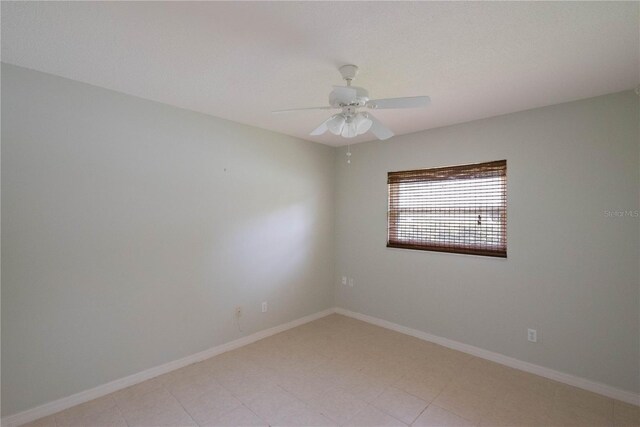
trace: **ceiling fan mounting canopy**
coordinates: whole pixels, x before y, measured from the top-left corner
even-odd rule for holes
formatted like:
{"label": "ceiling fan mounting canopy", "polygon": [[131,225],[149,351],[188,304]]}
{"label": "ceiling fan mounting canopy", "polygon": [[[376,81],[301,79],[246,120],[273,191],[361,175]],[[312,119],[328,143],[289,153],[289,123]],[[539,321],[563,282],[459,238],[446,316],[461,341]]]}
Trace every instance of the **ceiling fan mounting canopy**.
{"label": "ceiling fan mounting canopy", "polygon": [[339,67],[339,71],[346,82],[347,86],[335,86],[329,95],[329,107],[316,107],[287,110],[274,111],[274,113],[282,113],[306,110],[320,110],[341,109],[341,112],[332,116],[310,133],[310,135],[320,135],[328,131],[336,135],[340,135],[346,138],[351,138],[370,131],[379,139],[387,139],[394,135],[392,131],[386,127],[368,112],[359,112],[358,108],[379,109],[410,108],[426,107],[430,102],[429,97],[425,96],[371,100],[366,89],[351,85],[359,70],[357,66],[350,64]]}
{"label": "ceiling fan mounting canopy", "polygon": [[348,82],[348,86],[350,83],[357,75],[359,68],[355,65],[351,64],[347,64],[340,67],[339,70],[342,76],[342,78]]}

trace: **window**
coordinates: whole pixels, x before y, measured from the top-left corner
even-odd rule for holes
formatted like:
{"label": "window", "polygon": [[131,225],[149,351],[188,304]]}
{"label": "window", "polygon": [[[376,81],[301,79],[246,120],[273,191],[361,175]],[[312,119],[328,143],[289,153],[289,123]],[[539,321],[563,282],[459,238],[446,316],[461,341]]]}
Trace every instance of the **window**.
{"label": "window", "polygon": [[506,160],[485,163],[388,173],[388,247],[459,253],[503,257],[507,257],[507,246],[506,227],[507,221],[506,198]]}

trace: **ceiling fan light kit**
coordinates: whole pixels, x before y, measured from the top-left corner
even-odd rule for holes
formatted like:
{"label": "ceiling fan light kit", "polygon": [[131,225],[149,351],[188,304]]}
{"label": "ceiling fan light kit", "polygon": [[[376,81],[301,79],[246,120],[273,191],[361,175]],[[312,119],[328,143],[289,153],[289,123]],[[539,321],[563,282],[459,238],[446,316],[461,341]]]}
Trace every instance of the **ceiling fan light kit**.
{"label": "ceiling fan light kit", "polygon": [[337,114],[331,117],[324,122],[317,128],[311,132],[311,135],[318,135],[322,134],[328,130],[330,132],[335,135],[341,135],[346,138],[349,138],[366,133],[371,127],[373,123],[367,113],[358,113],[351,115]]}
{"label": "ceiling fan light kit", "polygon": [[370,131],[379,139],[383,140],[391,137],[395,134],[374,117],[371,113],[358,111],[360,108],[375,109],[420,108],[429,106],[430,100],[428,96],[422,96],[371,100],[366,89],[351,85],[358,72],[358,66],[348,64],[338,68],[347,86],[335,86],[329,96],[329,106],[274,111],[273,113],[284,113],[309,110],[321,110],[340,109],[341,112],[330,117],[309,134],[315,136],[323,134],[328,131],[335,135],[340,135],[345,138],[352,138]]}

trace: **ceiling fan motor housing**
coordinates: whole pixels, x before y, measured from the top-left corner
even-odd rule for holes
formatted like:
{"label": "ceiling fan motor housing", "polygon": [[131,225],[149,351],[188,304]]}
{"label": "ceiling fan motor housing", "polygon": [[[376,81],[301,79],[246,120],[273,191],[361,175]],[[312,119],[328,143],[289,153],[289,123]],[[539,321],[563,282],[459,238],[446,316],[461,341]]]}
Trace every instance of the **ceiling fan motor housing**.
{"label": "ceiling fan motor housing", "polygon": [[347,87],[335,87],[329,96],[329,103],[332,107],[339,108],[350,106],[361,107],[365,105],[369,99],[369,95],[367,90],[363,88],[354,86]]}

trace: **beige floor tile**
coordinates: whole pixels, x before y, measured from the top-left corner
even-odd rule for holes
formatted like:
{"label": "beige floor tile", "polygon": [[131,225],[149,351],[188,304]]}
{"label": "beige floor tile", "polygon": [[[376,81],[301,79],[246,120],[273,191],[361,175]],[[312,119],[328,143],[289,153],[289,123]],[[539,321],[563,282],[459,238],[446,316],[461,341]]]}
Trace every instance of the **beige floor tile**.
{"label": "beige floor tile", "polygon": [[336,384],[343,380],[344,377],[354,373],[354,369],[360,370],[362,366],[355,367],[352,365],[343,363],[340,361],[334,360],[330,360],[325,363],[321,364],[309,371],[310,374]]}
{"label": "beige floor tile", "polygon": [[431,404],[417,419],[411,426],[430,427],[470,427],[475,425],[472,422],[458,415],[437,406],[438,405]]}
{"label": "beige floor tile", "polygon": [[255,365],[262,366],[255,363],[255,359],[261,355],[267,354],[274,355],[281,357],[289,350],[294,341],[289,339],[285,340],[280,340],[281,333],[262,340],[257,341],[233,351],[240,356],[236,359],[242,360],[243,364],[251,363]]}
{"label": "beige floor tile", "polygon": [[464,378],[459,378],[450,383],[433,402],[438,406],[449,411],[457,414],[475,423],[477,423],[491,412],[492,406],[500,394],[504,392],[500,387],[491,381],[483,382],[477,382],[476,379],[468,381]]}
{"label": "beige floor tile", "polygon": [[[471,358],[470,356],[462,358],[457,353],[442,347],[442,348],[434,351],[434,353],[425,358],[419,360],[415,360],[409,364],[410,369],[406,373],[425,371],[439,372],[442,375],[454,379],[460,376],[469,362]],[[452,356],[450,359],[448,355]]]}
{"label": "beige floor tile", "polygon": [[130,414],[131,416],[126,419],[128,427],[188,427],[197,426],[196,422],[183,410],[182,411],[175,409],[165,409],[147,413]]}
{"label": "beige floor tile", "polygon": [[213,372],[212,362],[213,358],[204,361],[195,363],[155,378],[164,384],[172,383],[181,379],[198,376],[210,376]]}
{"label": "beige floor tile", "polygon": [[147,393],[160,389],[163,385],[163,381],[158,377],[157,377],[132,386],[116,392],[110,395],[115,399],[116,403],[125,402],[130,400],[135,399]]}
{"label": "beige floor tile", "polygon": [[258,394],[249,402],[245,405],[253,412],[272,425],[276,424],[284,418],[306,407],[305,403],[301,401],[286,391],[280,389]]}
{"label": "beige floor tile", "polygon": [[366,346],[362,346],[352,343],[348,343],[343,345],[336,345],[326,349],[326,352],[331,354],[332,360],[336,363],[349,368],[353,371],[360,371],[366,364],[368,360],[374,357],[366,352]]}
{"label": "beige floor tile", "polygon": [[331,388],[307,401],[310,406],[324,415],[337,424],[342,425],[347,423],[360,411],[364,408],[367,404],[341,388],[340,387]]}
{"label": "beige floor tile", "polygon": [[427,402],[402,390],[391,387],[372,402],[372,405],[406,424],[411,424],[427,406]]}
{"label": "beige floor tile", "polygon": [[[214,357],[194,364],[189,365],[182,369],[183,373],[183,376],[188,376],[213,375],[216,366],[213,362]],[[236,363],[240,363],[238,360]]]}
{"label": "beige floor tile", "polygon": [[125,417],[128,427],[178,427],[197,426],[194,420],[183,410],[176,408],[159,408],[153,411],[129,413]]}
{"label": "beige floor tile", "polygon": [[121,401],[117,404],[129,426],[186,426],[195,425],[194,421],[175,398],[167,391],[163,387],[144,394],[128,401]]}
{"label": "beige floor tile", "polygon": [[76,418],[69,418],[62,420],[56,419],[56,426],[59,427],[127,427],[127,423],[117,407],[114,406],[98,413],[83,416]]}
{"label": "beige floor tile", "polygon": [[488,380],[496,382],[512,382],[518,375],[518,370],[484,359],[473,357],[466,363],[462,374],[468,378],[478,378],[484,380]]}
{"label": "beige floor tile", "polygon": [[282,365],[297,370],[304,369],[309,370],[328,362],[330,359],[318,353],[311,344],[307,344],[298,348],[297,351],[290,351],[284,353],[281,359]]}
{"label": "beige floor tile", "polygon": [[231,372],[246,370],[248,366],[254,366],[253,362],[244,357],[240,358],[236,358],[230,351],[201,362],[201,366],[199,369],[203,370],[207,373],[214,375],[214,377],[218,377],[220,375],[224,375]]}
{"label": "beige floor tile", "polygon": [[496,397],[517,386],[514,381],[516,377],[515,370],[506,367],[502,368],[501,366],[489,361],[482,361],[474,357],[460,372],[454,375],[451,383],[447,386],[447,390],[457,387],[467,389],[475,393],[481,393],[490,397]]}
{"label": "beige floor tile", "polygon": [[435,399],[452,380],[451,376],[446,372],[440,371],[433,369],[422,369],[424,370],[414,371],[407,374],[394,384],[394,387],[398,388],[418,397],[429,403]]}
{"label": "beige floor tile", "polygon": [[613,419],[614,403],[612,399],[581,389],[567,385],[562,384],[557,387],[555,399],[556,409],[560,418],[572,419],[575,418],[584,420],[589,423],[596,422],[600,422],[612,423]]}
{"label": "beige floor tile", "polygon": [[250,365],[248,367],[240,369],[230,370],[226,372],[220,373],[215,376],[217,382],[225,388],[233,393],[244,401],[248,400],[258,393],[272,389],[278,386],[280,382],[280,377],[276,371],[270,368],[266,368]]}
{"label": "beige floor tile", "polygon": [[123,413],[156,408],[160,408],[164,406],[180,405],[176,399],[163,387],[141,394],[127,400],[120,398],[118,400],[118,406]]}
{"label": "beige floor tile", "polygon": [[432,344],[429,348],[428,354],[427,358],[436,361],[445,361],[454,366],[458,368],[465,366],[473,360],[474,356],[436,344],[430,343]]}
{"label": "beige floor tile", "polygon": [[519,389],[525,389],[533,393],[544,397],[548,397],[550,396],[555,398],[556,392],[558,388],[561,384],[555,381],[536,375],[521,371],[515,371],[515,372],[508,384],[511,387]]}
{"label": "beige floor tile", "polygon": [[275,425],[281,427],[298,427],[302,426],[313,427],[332,426],[336,426],[336,424],[318,412],[307,407],[295,410],[282,417]]}
{"label": "beige floor tile", "polygon": [[212,388],[195,398],[180,402],[184,408],[198,424],[202,424],[216,420],[225,414],[233,410],[242,405],[241,401],[235,398],[230,392],[219,386]]}
{"label": "beige floor tile", "polygon": [[[246,405],[252,401],[258,396],[270,393],[278,393],[282,391],[289,392],[279,385],[260,385],[253,388],[246,389],[242,391],[236,391],[231,393],[244,404]],[[298,397],[291,393],[294,397]]]}
{"label": "beige floor tile", "polygon": [[335,387],[336,383],[335,379],[319,376],[309,372],[293,374],[283,376],[280,381],[280,386],[285,390],[302,400],[305,401],[312,399],[330,388]]}
{"label": "beige floor tile", "polygon": [[392,385],[405,375],[407,373],[408,367],[396,361],[382,358],[382,359],[373,360],[366,363],[361,372],[382,382],[388,385]]}
{"label": "beige floor tile", "polygon": [[614,401],[614,425],[617,427],[640,427],[640,407],[619,401]]}
{"label": "beige floor tile", "polygon": [[485,427],[537,427],[544,426],[565,425],[563,424],[555,424],[553,416],[546,414],[536,414],[534,415],[528,412],[526,413],[518,413],[514,411],[508,411],[504,412],[493,412],[489,415],[485,416],[480,422],[479,425]]}
{"label": "beige floor tile", "polygon": [[260,418],[245,406],[241,405],[235,409],[215,420],[204,421],[200,423],[200,427],[211,427],[250,426],[267,426],[269,424]]}
{"label": "beige floor tile", "polygon": [[198,398],[201,395],[209,391],[222,389],[221,385],[217,382],[213,376],[209,375],[182,377],[175,380],[164,385],[167,390],[183,404],[188,401]]}
{"label": "beige floor tile", "polygon": [[606,418],[595,415],[593,413],[583,412],[578,412],[562,407],[556,408],[550,416],[549,426],[558,427],[609,427],[614,426],[613,417]]}
{"label": "beige floor tile", "polygon": [[26,424],[21,425],[20,427],[56,427],[55,417],[56,416],[52,415],[34,421]]}
{"label": "beige floor tile", "polygon": [[554,397],[552,394],[547,396],[541,395],[534,390],[513,388],[498,396],[491,409],[481,420],[480,425],[487,426],[529,426],[534,427],[551,425],[553,420],[552,416],[555,404]]}
{"label": "beige floor tile", "polygon": [[357,398],[368,403],[372,401],[382,394],[389,386],[384,382],[378,379],[372,377],[361,372],[357,372],[350,375],[345,376],[344,380],[339,383],[340,387]]}
{"label": "beige floor tile", "polygon": [[[280,384],[284,387],[297,388],[301,392],[308,396],[310,394],[302,389],[309,389],[312,395],[318,394],[329,388],[340,385],[349,375],[353,375],[354,371],[338,363],[332,361],[327,362],[308,370],[297,370],[291,371],[280,376]],[[306,386],[301,385],[305,382]]]}
{"label": "beige floor tile", "polygon": [[401,427],[406,426],[406,424],[374,407],[368,404],[366,407],[353,417],[347,426],[358,427]]}
{"label": "beige floor tile", "polygon": [[189,366],[181,368],[156,377],[157,381],[164,385],[169,383],[174,382],[185,377],[188,377],[190,374]]}
{"label": "beige floor tile", "polygon": [[57,425],[62,426],[82,425],[85,419],[95,417],[110,409],[115,408],[116,402],[111,394],[76,406],[55,414],[55,420]]}

